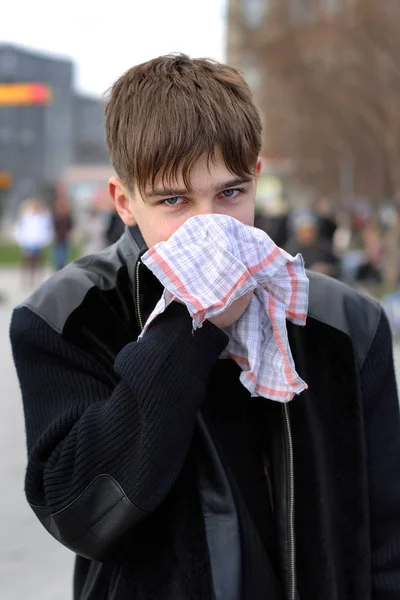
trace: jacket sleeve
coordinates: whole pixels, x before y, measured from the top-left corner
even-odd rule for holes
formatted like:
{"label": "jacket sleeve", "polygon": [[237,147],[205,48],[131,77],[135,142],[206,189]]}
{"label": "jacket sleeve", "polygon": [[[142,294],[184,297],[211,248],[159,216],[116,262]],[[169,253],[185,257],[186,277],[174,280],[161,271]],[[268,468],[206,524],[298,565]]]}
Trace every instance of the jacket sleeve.
{"label": "jacket sleeve", "polygon": [[188,451],[194,428],[196,415],[205,395],[209,373],[227,343],[227,336],[207,321],[201,329],[192,332],[191,320],[184,306],[173,303],[166,312],[155,320],[140,342],[131,342],[121,350],[114,363],[119,382],[114,386],[97,364],[89,357],[58,334],[43,320],[24,306],[14,311],[10,332],[14,358],[23,398],[28,450],[28,462],[25,485],[27,498],[36,515],[55,538],[75,552],[90,559],[101,560],[115,549],[123,536],[162,502],[175,481]]}
{"label": "jacket sleeve", "polygon": [[371,521],[372,567],[372,600],[394,600],[400,598],[400,423],[398,395],[393,360],[392,337],[387,319],[382,310],[380,321],[373,341],[361,371],[361,381],[365,415],[366,439],[368,458]]}

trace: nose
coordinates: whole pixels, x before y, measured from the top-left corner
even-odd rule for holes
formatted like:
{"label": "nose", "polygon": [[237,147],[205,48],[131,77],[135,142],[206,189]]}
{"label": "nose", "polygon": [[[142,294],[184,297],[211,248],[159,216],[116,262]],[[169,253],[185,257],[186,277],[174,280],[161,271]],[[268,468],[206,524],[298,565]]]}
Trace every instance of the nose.
{"label": "nose", "polygon": [[208,200],[203,198],[202,200],[197,203],[193,210],[193,216],[211,214],[216,213],[216,207],[212,199]]}

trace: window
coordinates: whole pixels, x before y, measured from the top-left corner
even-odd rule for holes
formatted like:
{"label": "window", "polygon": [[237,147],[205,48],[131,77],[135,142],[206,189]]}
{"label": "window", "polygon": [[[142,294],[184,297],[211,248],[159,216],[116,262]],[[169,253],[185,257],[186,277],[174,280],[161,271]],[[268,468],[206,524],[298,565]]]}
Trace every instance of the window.
{"label": "window", "polygon": [[340,11],[342,7],[342,1],[340,0],[320,0],[321,4],[321,12],[328,16],[330,15],[334,15]]}
{"label": "window", "polygon": [[0,72],[2,77],[7,76],[14,74],[18,65],[18,59],[16,55],[10,51],[5,50],[7,51],[0,53]]}
{"label": "window", "polygon": [[290,0],[289,8],[290,12],[290,19],[292,23],[296,25],[301,24],[311,23],[315,21],[317,16],[318,10],[318,2],[315,0]]}
{"label": "window", "polygon": [[21,146],[26,147],[32,146],[36,139],[36,134],[34,130],[27,128],[23,128],[25,129],[22,129],[19,135],[20,141]]}
{"label": "window", "polygon": [[261,25],[263,18],[264,20],[265,15],[268,10],[269,0],[242,0],[243,4],[243,14],[246,25],[251,28],[256,28]]}
{"label": "window", "polygon": [[327,17],[336,15],[337,13],[341,11],[343,4],[343,0],[290,0],[290,19],[293,24],[306,24],[315,22],[319,16],[323,16]]}

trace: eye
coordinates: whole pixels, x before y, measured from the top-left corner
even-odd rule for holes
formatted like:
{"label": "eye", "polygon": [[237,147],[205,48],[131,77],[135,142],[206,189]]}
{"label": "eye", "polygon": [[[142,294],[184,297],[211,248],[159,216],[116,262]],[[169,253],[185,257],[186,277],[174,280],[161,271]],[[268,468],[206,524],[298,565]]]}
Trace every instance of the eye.
{"label": "eye", "polygon": [[164,200],[163,203],[164,204],[168,206],[175,206],[183,203],[184,201],[182,198],[178,197],[172,197],[174,198],[169,198]]}
{"label": "eye", "polygon": [[236,198],[242,191],[243,190],[235,189],[229,189],[222,192],[221,192],[220,196],[231,199],[232,198]]}

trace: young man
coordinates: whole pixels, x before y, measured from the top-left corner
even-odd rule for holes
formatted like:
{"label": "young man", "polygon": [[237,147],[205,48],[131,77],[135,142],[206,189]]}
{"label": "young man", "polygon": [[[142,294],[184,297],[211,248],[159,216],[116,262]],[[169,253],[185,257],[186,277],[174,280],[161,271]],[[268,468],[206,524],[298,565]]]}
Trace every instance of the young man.
{"label": "young man", "polygon": [[309,388],[286,405],[259,397],[252,398],[239,381],[240,369],[232,360],[218,360],[229,340],[223,330],[243,316],[252,294],[239,299],[225,312],[193,332],[191,318],[185,306],[174,301],[151,325],[139,341],[135,341],[163,291],[159,282],[140,260],[145,251],[174,234],[191,216],[213,213],[228,215],[247,225],[253,223],[261,126],[248,88],[239,72],[218,63],[168,55],[130,69],[112,88],[106,110],[107,138],[116,175],[110,182],[110,193],[127,228],[119,242],[99,254],[80,259],[52,277],[13,313],[11,339],[24,402],[28,451],[26,495],[35,514],[54,537],[77,554],[74,587],[75,600],[212,600],[307,600],[387,600],[400,598],[400,422],[389,327],[380,306],[327,277],[310,273],[309,313],[305,328],[286,324],[297,371]]}

